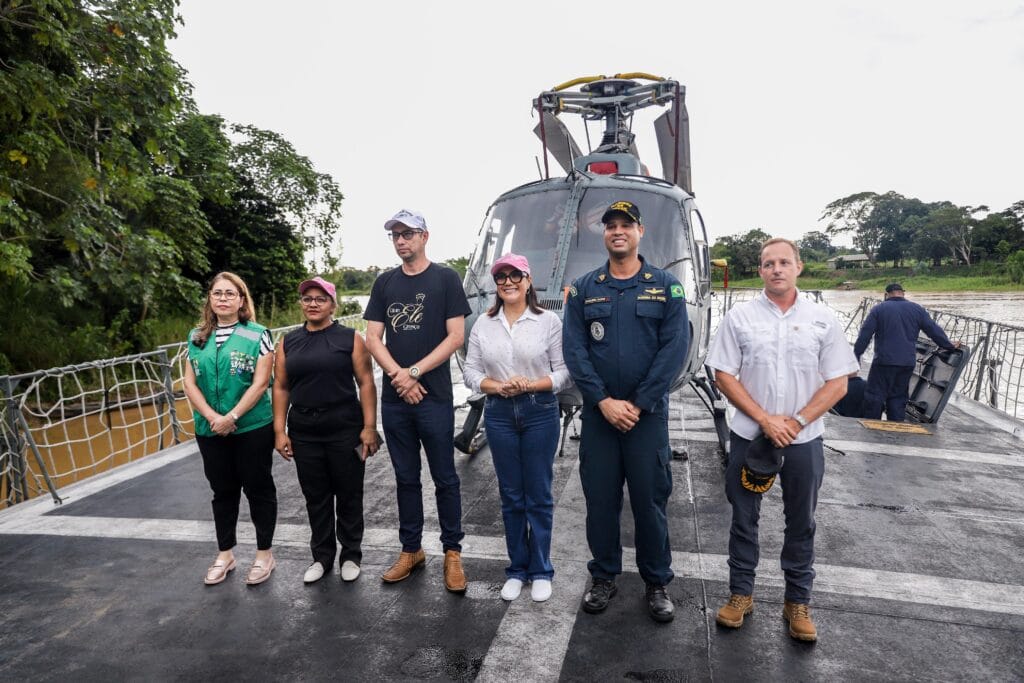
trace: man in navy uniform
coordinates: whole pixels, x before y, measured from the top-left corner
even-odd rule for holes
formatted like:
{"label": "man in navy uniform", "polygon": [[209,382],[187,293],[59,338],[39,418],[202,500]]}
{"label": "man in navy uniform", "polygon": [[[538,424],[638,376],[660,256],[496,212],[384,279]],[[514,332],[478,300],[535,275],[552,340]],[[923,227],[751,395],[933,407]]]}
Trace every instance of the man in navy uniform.
{"label": "man in navy uniform", "polygon": [[569,291],[563,325],[563,352],[567,366],[583,397],[580,474],[587,505],[587,538],[593,558],[588,565],[593,581],[581,604],[586,613],[601,613],[616,592],[615,578],[621,571],[620,520],[624,482],[628,485],[635,526],[636,564],[647,587],[646,594],[650,616],[661,623],[673,620],[674,608],[666,588],[673,577],[666,510],[672,488],[671,457],[667,428],[669,387],[684,363],[690,341],[683,287],[671,274],[649,265],[637,251],[644,231],[639,208],[631,201],[617,201],[603,214],[604,239],[609,258],[605,265],[577,279]]}
{"label": "man in navy uniform", "polygon": [[904,299],[904,291],[900,283],[891,283],[885,287],[885,300],[870,310],[854,346],[854,352],[858,361],[874,336],[874,357],[869,371],[863,406],[864,418],[881,419],[883,405],[889,421],[904,422],[909,389],[909,382],[916,363],[916,341],[921,330],[940,347],[946,349],[958,348],[960,343],[953,344],[922,306]]}

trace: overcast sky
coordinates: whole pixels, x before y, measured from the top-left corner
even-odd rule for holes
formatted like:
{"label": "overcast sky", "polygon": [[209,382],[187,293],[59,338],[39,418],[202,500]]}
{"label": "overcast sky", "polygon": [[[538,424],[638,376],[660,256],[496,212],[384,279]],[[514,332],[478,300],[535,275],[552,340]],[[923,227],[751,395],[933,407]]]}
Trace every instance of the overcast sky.
{"label": "overcast sky", "polygon": [[[239,0],[181,0],[182,26],[170,49],[189,74],[201,111],[280,132],[343,190],[342,264],[360,267],[397,263],[382,223],[401,207],[422,210],[432,231],[427,254],[435,261],[469,254],[487,207],[501,192],[538,177],[535,159],[541,152],[530,107],[536,93],[577,76],[642,71],[679,80],[688,90],[694,191],[712,239],[753,229],[793,238],[825,227],[818,219],[827,203],[858,191],[894,191],[921,199],[1004,209],[1024,195],[1024,2],[980,0],[741,2],[478,2],[335,2]],[[639,136],[640,153],[654,171],[661,167],[652,136]],[[636,118],[634,132],[648,128],[654,113]]]}

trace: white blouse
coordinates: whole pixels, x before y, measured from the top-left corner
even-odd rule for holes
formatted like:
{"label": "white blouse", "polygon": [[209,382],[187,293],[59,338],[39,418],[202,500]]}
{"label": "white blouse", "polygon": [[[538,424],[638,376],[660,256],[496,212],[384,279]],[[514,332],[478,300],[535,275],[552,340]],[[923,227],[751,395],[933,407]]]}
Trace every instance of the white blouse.
{"label": "white blouse", "polygon": [[549,311],[534,314],[528,307],[510,327],[502,307],[494,317],[483,315],[478,318],[471,332],[465,365],[463,372],[465,385],[474,392],[481,392],[481,383],[486,377],[503,382],[516,375],[536,379],[546,376],[551,377],[554,393],[571,386],[572,382],[562,356],[562,322],[557,315]]}

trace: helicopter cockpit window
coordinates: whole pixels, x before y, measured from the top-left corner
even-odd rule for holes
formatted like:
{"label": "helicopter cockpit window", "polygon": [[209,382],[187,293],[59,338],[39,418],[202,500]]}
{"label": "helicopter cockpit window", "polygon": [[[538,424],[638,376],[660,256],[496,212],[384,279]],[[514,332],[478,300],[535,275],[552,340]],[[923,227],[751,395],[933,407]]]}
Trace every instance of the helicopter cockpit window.
{"label": "helicopter cockpit window", "polygon": [[688,231],[678,202],[670,197],[641,190],[603,189],[590,188],[586,193],[579,204],[578,219],[581,228],[576,234],[570,250],[564,278],[565,282],[570,282],[599,266],[607,260],[607,252],[604,243],[604,225],[600,222],[604,212],[611,203],[623,199],[634,201],[641,209],[645,233],[640,244],[639,252],[650,264],[660,268],[667,268],[684,283],[687,297],[696,294],[696,279],[690,276],[693,280],[692,286],[683,278],[682,260],[690,258]]}
{"label": "helicopter cockpit window", "polygon": [[491,209],[486,218],[480,236],[479,244],[473,264],[473,270],[484,292],[494,292],[495,286],[490,274],[490,267],[497,258],[510,252],[525,256],[530,264],[533,284],[536,289],[542,290],[547,288],[556,252],[559,232],[568,198],[568,190],[549,190],[499,200]]}

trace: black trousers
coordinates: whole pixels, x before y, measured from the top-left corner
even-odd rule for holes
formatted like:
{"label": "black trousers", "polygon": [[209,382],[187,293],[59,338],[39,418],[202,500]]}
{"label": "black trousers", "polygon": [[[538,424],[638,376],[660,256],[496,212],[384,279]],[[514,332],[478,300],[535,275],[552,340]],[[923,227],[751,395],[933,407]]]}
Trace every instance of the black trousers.
{"label": "black trousers", "polygon": [[362,561],[361,544],[364,530],[363,507],[363,488],[365,464],[354,451],[360,445],[359,434],[362,428],[355,428],[333,441],[303,441],[300,434],[290,433],[299,482],[304,496],[311,530],[310,545],[314,561],[322,564],[327,572],[332,569],[337,550],[336,538],[341,545],[340,564],[350,560],[358,564]]}
{"label": "black trousers", "polygon": [[212,505],[219,551],[231,550],[236,544],[236,530],[241,492],[245,492],[256,533],[258,550],[271,549],[276,524],[277,512],[276,487],[271,473],[274,442],[273,424],[268,425],[244,433],[209,437],[197,436],[196,440],[203,459],[204,471],[213,493]]}
{"label": "black trousers", "polygon": [[905,422],[906,405],[909,397],[909,383],[915,366],[896,366],[871,363],[863,404],[864,417],[871,419],[880,419],[884,407],[888,421]]}

